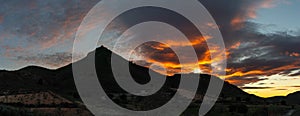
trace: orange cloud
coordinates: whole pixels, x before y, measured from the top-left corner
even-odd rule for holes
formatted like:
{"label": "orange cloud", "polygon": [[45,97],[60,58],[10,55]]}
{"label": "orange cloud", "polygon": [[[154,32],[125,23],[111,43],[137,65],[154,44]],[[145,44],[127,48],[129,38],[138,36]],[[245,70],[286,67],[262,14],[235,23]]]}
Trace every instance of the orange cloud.
{"label": "orange cloud", "polygon": [[[242,83],[247,83],[247,79],[245,82],[245,79],[236,79],[238,78],[252,77],[257,76],[270,76],[275,74],[279,74],[284,71],[293,69],[297,69],[300,68],[299,64],[300,64],[299,60],[298,62],[295,62],[289,65],[286,65],[274,68],[270,68],[266,66],[255,70],[245,71],[247,68],[228,68],[226,70],[227,74],[224,78],[229,80],[226,80],[233,84],[237,84],[238,85]],[[235,79],[231,79],[234,77]]]}
{"label": "orange cloud", "polygon": [[245,20],[246,19],[240,16],[236,16],[238,17],[233,18],[231,22],[231,25],[235,27],[235,29],[239,29],[243,27],[245,25],[242,24]]}
{"label": "orange cloud", "polygon": [[299,57],[300,55],[299,53],[294,52],[290,54],[290,56]]}
{"label": "orange cloud", "polygon": [[240,48],[238,47],[242,44],[239,42],[237,42],[231,46],[230,45],[230,49],[235,49]]}
{"label": "orange cloud", "polygon": [[299,57],[300,55],[299,53],[295,52],[291,52],[291,53],[287,51],[286,53],[285,51],[285,55],[293,57]]}
{"label": "orange cloud", "polygon": [[258,9],[265,8],[271,8],[275,6],[274,1],[275,0],[262,0],[261,2],[257,2],[256,4],[256,2],[248,7],[245,8],[245,12],[240,12],[239,14],[235,14],[237,15],[231,20],[231,24],[234,28],[235,29],[239,29],[244,27],[243,21],[244,22],[249,19],[252,19],[257,18],[257,13],[256,13]]}
{"label": "orange cloud", "polygon": [[[219,47],[215,46],[210,47],[210,50],[208,49],[204,46],[201,44],[205,44],[202,42],[205,42],[204,38],[211,38],[209,37],[204,37],[201,39],[197,39],[191,42],[190,46],[193,45],[199,47],[205,51],[200,51],[205,53],[202,53],[198,52],[198,63],[188,63],[180,64],[177,56],[174,52],[170,51],[169,52],[170,48],[169,46],[173,45],[174,46],[183,47],[187,45],[188,44],[175,44],[176,42],[169,40],[168,45],[160,43],[158,44],[146,44],[148,51],[150,50],[152,52],[145,54],[147,55],[142,57],[149,63],[145,64],[151,63],[149,64],[157,63],[161,63],[160,67],[162,67],[167,70],[167,75],[171,75],[179,73],[191,73],[195,71],[195,69],[199,70],[203,73],[207,73],[207,74],[211,73],[211,64],[215,62],[219,62],[223,60],[224,60]],[[160,73],[165,74],[166,72],[158,70],[154,70]],[[212,59],[211,56],[213,53],[216,57]],[[140,53],[144,51],[139,51],[136,53]],[[229,55],[229,52],[226,52],[226,55]],[[198,41],[198,40],[202,40],[203,41]],[[163,58],[161,60],[160,56],[161,57]],[[150,47],[151,49],[148,48]]]}
{"label": "orange cloud", "polygon": [[175,41],[171,39],[166,40],[165,43],[167,43],[167,47],[171,46],[178,47],[191,46],[200,45],[198,44],[203,44],[207,41],[206,40],[213,38],[210,36],[203,36],[201,37],[196,37],[189,41],[190,42],[185,42]]}
{"label": "orange cloud", "polygon": [[[158,52],[160,53],[164,53],[159,55],[162,56],[167,59],[162,60],[158,59],[146,58],[147,62],[150,63],[157,63],[157,62],[161,63],[161,67],[167,69],[167,74],[168,75],[172,75],[178,73],[191,73],[195,71],[195,69],[200,69],[201,73],[211,74],[211,67],[212,63],[221,61],[223,60],[218,47],[214,47],[210,50],[206,49],[202,54],[198,56],[198,64],[188,63],[184,64],[180,64],[180,63],[176,61],[176,54],[172,52],[166,52],[168,53],[162,52]],[[245,78],[259,76],[265,76],[277,74],[284,71],[297,68],[300,68],[299,63],[300,65],[300,62],[294,62],[289,65],[279,66],[275,68],[272,68],[268,66],[263,66],[256,68],[252,68],[255,70],[251,70],[251,66],[243,67],[232,68],[232,67],[227,68],[226,71],[227,75],[226,76],[214,75],[215,76],[219,76],[226,79],[230,79],[228,81],[233,84],[238,84],[236,85],[260,81],[258,80],[253,79],[251,80],[249,79],[246,81],[242,79],[232,79],[233,77],[236,78]],[[157,49],[155,50],[159,51],[163,51],[167,49],[169,49],[168,45],[162,44],[155,44],[150,47]],[[238,49],[241,44],[240,42],[236,42],[236,43],[230,46],[226,51],[226,57],[229,57],[231,49]],[[294,52],[292,53],[287,53],[287,55],[292,56],[299,56],[299,54]],[[154,70],[160,73],[165,74],[166,72],[164,72],[160,70]],[[214,59],[211,58],[211,54],[216,54]]]}
{"label": "orange cloud", "polygon": [[254,70],[246,72],[238,71],[231,74],[226,75],[225,78],[236,77],[241,77],[254,75],[263,74],[264,72],[260,70]]}

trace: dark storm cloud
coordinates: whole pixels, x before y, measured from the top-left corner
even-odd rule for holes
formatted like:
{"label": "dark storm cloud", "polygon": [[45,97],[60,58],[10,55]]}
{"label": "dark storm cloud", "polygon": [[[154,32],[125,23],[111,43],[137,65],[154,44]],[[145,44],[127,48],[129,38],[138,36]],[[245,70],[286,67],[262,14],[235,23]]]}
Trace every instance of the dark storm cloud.
{"label": "dark storm cloud", "polygon": [[[219,26],[224,38],[224,41],[230,54],[228,60],[228,68],[233,69],[233,70],[227,73],[231,74],[239,71],[244,73],[255,70],[260,70],[261,73],[251,74],[245,76],[267,75],[282,74],[288,75],[293,71],[299,69],[300,67],[299,57],[300,49],[298,49],[298,45],[300,45],[300,37],[298,36],[289,35],[287,32],[275,32],[270,34],[266,34],[258,32],[258,28],[262,28],[267,25],[255,23],[246,20],[256,17],[256,11],[260,8],[266,8],[271,7],[275,4],[270,0],[265,0],[259,1],[255,0],[251,1],[240,1],[236,0],[222,1],[216,1],[212,0],[210,1],[204,1],[202,2],[208,9],[212,14]],[[237,43],[240,43],[239,47],[235,49],[231,49],[229,48]],[[233,21],[237,19],[241,19],[238,23],[234,24]],[[300,73],[296,73],[293,75],[297,75]]]}
{"label": "dark storm cloud", "polygon": [[[200,0],[200,1],[209,11],[215,19],[220,28],[229,54],[228,59],[228,69],[231,70],[227,72],[229,77],[244,76],[242,77],[264,76],[268,76],[276,74],[287,75],[300,68],[299,55],[300,51],[297,46],[300,44],[300,37],[287,34],[287,32],[276,32],[268,34],[261,33],[257,30],[269,25],[260,24],[248,21],[250,19],[256,18],[256,11],[261,8],[269,8],[274,6],[274,1],[270,0],[258,0],[248,1],[230,0],[226,1],[208,0],[210,1]],[[172,62],[177,65],[178,63],[171,51],[167,49],[150,49],[161,45],[153,45],[150,47],[145,45],[142,51],[145,55],[150,54],[148,57],[149,59],[161,62]],[[208,55],[204,53],[208,50],[201,44],[194,45],[194,46],[200,61]],[[236,46],[237,42],[240,44]]]}
{"label": "dark storm cloud", "polygon": [[[299,58],[300,49],[297,48],[300,43],[300,37],[287,34],[287,32],[276,32],[271,34],[267,34],[259,33],[258,29],[263,27],[267,25],[255,23],[246,20],[256,17],[256,11],[260,8],[266,8],[274,6],[274,1],[268,0],[238,1],[240,0],[216,1],[217,0],[204,1],[200,0],[213,16],[219,26],[224,38],[224,41],[226,45],[229,50],[230,54],[228,61],[228,65],[230,69],[234,69],[234,71],[228,73],[230,74],[237,71],[246,72],[254,70],[260,70],[263,72],[256,75],[271,75],[280,73],[285,74],[289,74],[293,71],[300,68]],[[229,49],[231,45],[232,46],[239,42],[241,45],[236,49]],[[295,75],[299,75],[296,72]],[[247,76],[253,76],[252,74]],[[236,24],[233,22],[236,21]]]}
{"label": "dark storm cloud", "polygon": [[199,0],[208,10],[214,18],[219,26],[225,40],[225,45],[229,46],[233,44],[237,41],[236,38],[231,38],[236,35],[231,35],[238,29],[244,25],[244,21],[256,17],[256,11],[261,8],[265,8],[270,7],[274,4],[272,0],[251,0],[247,1],[235,0],[228,0],[224,1],[214,0]]}
{"label": "dark storm cloud", "polygon": [[[230,54],[228,60],[228,67],[233,70],[227,73],[231,74],[238,71],[245,73],[250,71],[257,70],[261,70],[261,73],[255,75],[269,75],[280,74],[287,75],[291,73],[291,72],[300,68],[299,56],[300,50],[298,46],[300,43],[300,37],[298,36],[289,35],[287,32],[276,32],[269,34],[265,34],[258,32],[258,29],[268,25],[253,23],[246,20],[256,17],[256,11],[260,8],[266,8],[271,7],[275,4],[270,0],[254,1],[240,1],[236,0],[222,1],[217,2],[213,0],[209,1],[201,1],[212,14],[219,26],[224,38],[224,41]],[[231,49],[229,48],[237,43],[241,43],[237,49]],[[233,22],[234,20],[238,21],[235,25]],[[253,76],[253,74],[249,75],[244,76]],[[293,75],[297,75],[300,73],[296,73]],[[236,20],[240,18],[240,21]]]}
{"label": "dark storm cloud", "polygon": [[246,25],[243,29],[238,31],[235,35],[238,35],[237,38],[242,37],[246,39],[237,39],[241,44],[238,49],[230,50],[231,54],[228,62],[229,62],[228,66],[234,70],[233,72],[238,70],[243,72],[247,72],[253,70],[259,70],[263,71],[260,75],[273,75],[275,74],[288,75],[292,73],[292,71],[298,70],[300,67],[300,63],[299,58],[300,49],[297,48],[300,43],[300,37],[298,36],[289,35],[284,32],[280,32],[269,34],[264,34],[257,32],[255,26],[249,22],[244,24]]}

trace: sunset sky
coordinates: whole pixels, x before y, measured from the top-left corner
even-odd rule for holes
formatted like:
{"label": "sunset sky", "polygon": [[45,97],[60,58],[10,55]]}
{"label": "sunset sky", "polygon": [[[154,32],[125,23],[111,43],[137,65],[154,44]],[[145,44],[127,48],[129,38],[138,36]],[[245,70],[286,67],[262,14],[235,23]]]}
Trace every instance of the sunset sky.
{"label": "sunset sky", "polygon": [[[204,25],[209,29],[214,29],[219,28],[223,36],[226,48],[227,58],[226,80],[233,84],[238,86],[245,91],[262,97],[266,97],[286,95],[296,91],[300,91],[300,20],[300,0],[201,0],[199,1],[205,6],[215,19],[217,25],[208,24]],[[0,70],[16,70],[31,65],[35,65],[55,69],[71,63],[72,57],[72,49],[76,31],[82,20],[86,14],[99,0],[53,0],[49,1],[39,0],[22,1],[18,0],[11,0],[0,3]],[[213,39],[213,37],[204,35],[203,37],[194,37],[191,43],[186,44],[171,38],[163,38],[170,45],[166,45],[159,43],[147,43],[135,50],[134,56],[139,59],[134,61],[141,65],[148,66],[152,63],[159,62],[172,73],[180,73],[179,68],[185,69],[183,73],[209,73],[209,66],[212,61],[219,59],[210,59],[208,54],[211,52],[218,52],[218,50],[208,52],[206,47],[201,39]],[[188,45],[192,45],[197,53],[199,61],[199,64],[178,64],[177,57],[169,47],[183,48]],[[127,49],[126,45],[130,45],[130,39],[122,41],[124,46],[120,46],[115,52],[126,58],[122,50]],[[117,28],[112,30],[111,38],[119,27],[126,26],[130,21],[130,17],[124,17],[122,24],[118,24]],[[98,43],[109,47],[111,39],[107,39],[105,43]],[[83,58],[87,53],[75,55],[77,59]],[[101,21],[101,17],[95,17],[95,20]],[[116,7],[121,4],[116,3],[116,6],[107,6],[110,7]],[[92,26],[86,30],[94,30]],[[106,16],[110,13],[104,13]],[[167,33],[166,30],[161,32]]]}

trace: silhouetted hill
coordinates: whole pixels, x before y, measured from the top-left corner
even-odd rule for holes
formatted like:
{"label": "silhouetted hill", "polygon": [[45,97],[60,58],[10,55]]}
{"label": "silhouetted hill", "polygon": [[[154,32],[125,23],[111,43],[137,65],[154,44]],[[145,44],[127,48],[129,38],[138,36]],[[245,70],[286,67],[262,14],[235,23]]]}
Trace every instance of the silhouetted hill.
{"label": "silhouetted hill", "polygon": [[[106,47],[101,47],[88,54],[86,58],[82,59],[74,64],[79,64],[85,62],[88,58],[93,56],[90,54],[95,54],[95,63],[97,74],[100,78],[98,79],[104,89],[109,96],[116,102],[120,105],[126,107],[129,102],[127,101],[131,101],[134,103],[138,103],[143,107],[139,109],[151,109],[156,107],[165,103],[176,93],[176,89],[179,85],[181,76],[177,74],[173,76],[167,76],[166,81],[164,85],[157,93],[147,97],[135,96],[130,99],[124,100],[121,96],[117,97],[113,94],[121,94],[128,95],[128,93],[124,90],[117,84],[111,69],[111,56],[116,55],[116,62],[122,66],[125,64],[129,65],[130,72],[133,79],[137,82],[141,84],[147,83],[150,79],[149,71],[154,74],[160,77],[160,76],[164,78],[164,75],[159,74],[147,68],[140,66],[126,60],[110,51]],[[33,66],[28,67],[15,71],[0,71],[0,94],[12,94],[29,91],[31,92],[38,91],[52,91],[70,100],[80,100],[74,82],[72,71],[72,63],[66,66],[55,70],[51,70],[39,67]],[[247,93],[243,91],[239,88],[227,82],[225,82],[221,93],[219,98],[219,102],[241,102],[256,103],[258,104],[263,101],[262,98]],[[206,92],[210,79],[211,78],[218,78],[216,77],[204,74],[199,75],[200,78],[198,90],[197,92],[198,96],[203,96]],[[117,76],[124,76],[124,78],[129,78],[121,74]],[[201,99],[197,99],[196,101],[201,102]],[[197,75],[195,74],[184,74],[187,75]],[[151,102],[155,102],[154,106]],[[220,78],[219,81],[223,81]],[[134,110],[134,108],[130,108]]]}
{"label": "silhouetted hill", "polygon": [[300,103],[300,99],[299,101],[300,96],[300,92],[299,91],[297,92],[292,93],[288,95],[287,94],[286,100],[288,104],[294,104],[297,105],[295,104],[299,105]]}
{"label": "silhouetted hill", "polygon": [[300,99],[299,101],[300,95],[300,91],[296,91],[298,92],[291,93],[286,96],[276,96],[264,99],[268,102],[274,104],[281,104],[286,105],[284,104],[291,105],[300,105]]}
{"label": "silhouetted hill", "polygon": [[[34,66],[30,66],[16,71],[4,71],[0,72],[0,77],[1,81],[0,90],[3,91],[8,91],[22,89],[34,90],[38,90],[49,89],[54,90],[60,93],[64,93],[66,91],[75,91],[75,87],[73,79],[72,68],[72,64],[63,67],[56,70],[51,70],[39,67]],[[100,47],[92,52],[96,52],[95,59],[96,59],[95,64],[97,72],[99,76],[104,77],[99,80],[106,82],[102,84],[110,85],[113,78],[113,75],[111,69],[111,63],[110,58],[112,54],[116,55],[106,48],[104,47]],[[126,60],[119,56],[118,55],[119,62],[125,62],[123,64],[129,64],[130,70],[132,76],[137,82],[141,83],[145,83],[149,81],[150,77],[149,73],[149,69],[135,64],[130,62],[130,63]],[[223,87],[222,96],[251,96],[237,87],[226,82],[225,82]],[[218,78],[213,76],[202,74],[200,75],[200,84],[198,93],[205,93],[207,86],[209,82],[210,78]],[[172,85],[174,88],[180,79],[180,75],[168,76],[173,78],[166,78],[171,80],[168,84]],[[75,63],[81,63],[88,58],[85,58]],[[90,57],[92,53],[91,53],[86,57]],[[187,75],[193,75],[192,73]],[[68,92],[64,94],[69,94]]]}

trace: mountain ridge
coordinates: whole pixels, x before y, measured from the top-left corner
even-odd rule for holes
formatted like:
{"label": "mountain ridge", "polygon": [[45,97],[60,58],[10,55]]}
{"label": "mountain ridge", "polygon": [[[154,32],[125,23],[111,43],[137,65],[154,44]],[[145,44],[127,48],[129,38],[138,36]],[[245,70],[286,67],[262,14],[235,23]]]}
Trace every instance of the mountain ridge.
{"label": "mountain ridge", "polygon": [[[117,84],[111,69],[111,55],[115,55],[119,63],[124,64],[128,64],[130,73],[132,77],[137,83],[144,84],[148,82],[150,78],[149,71],[151,71],[157,75],[164,76],[148,68],[140,66],[121,57],[106,48],[102,46],[103,47],[98,48],[90,53],[84,58],[78,61],[57,69],[55,70],[45,68],[37,66],[29,66],[16,71],[0,71],[0,95],[16,95],[26,93],[38,93],[42,91],[50,91],[76,103],[82,104],[82,102],[75,85],[72,69],[72,65],[79,65],[90,57],[95,57],[95,66],[98,77],[99,82],[109,98],[122,107],[132,110],[150,110],[166,103],[177,92],[178,87],[182,75],[195,75],[200,77],[197,92],[190,107],[199,107],[204,97],[211,78],[216,78],[220,81],[224,81],[217,77],[206,74],[176,74],[172,76],[165,76],[166,80],[165,83],[160,90],[156,93],[147,97],[131,95]],[[284,97],[270,98],[262,98],[253,94],[249,94],[242,90],[240,88],[225,81],[221,93],[217,99],[217,104],[245,104],[258,105],[270,103],[281,104],[287,103],[288,104],[300,104],[297,99],[300,95],[300,92],[292,93]],[[95,56],[91,55],[95,53]]]}
{"label": "mountain ridge", "polygon": [[[88,53],[86,57],[82,58],[82,59],[77,61],[64,66],[56,69],[50,69],[45,67],[37,66],[32,65],[21,68],[17,70],[11,70],[13,71],[7,70],[0,70],[0,73],[4,73],[17,72],[41,72],[45,73],[45,72],[49,73],[64,72],[64,70],[68,70],[72,69],[72,65],[75,63],[79,62],[89,56],[94,52],[96,51],[101,51],[99,55],[104,55],[104,52],[107,55],[112,54],[116,54],[114,53],[105,47],[103,46],[102,46],[89,53]],[[139,68],[146,69],[148,68],[144,67],[135,64],[131,61],[128,61],[130,63],[139,67]],[[177,74],[173,75],[175,77],[182,74]],[[202,75],[210,76],[209,74],[199,74]],[[193,73],[187,73],[189,74],[184,74],[186,75],[195,74]],[[294,94],[292,93],[291,93],[286,96],[282,96],[284,97],[288,97],[290,94]],[[126,61],[128,60],[126,60],[119,56],[121,58],[125,61]],[[228,83],[226,80],[225,83]],[[278,96],[274,96],[272,97],[276,97]],[[71,73],[69,72],[68,72],[69,74]],[[98,53],[100,52],[96,52]],[[168,77],[170,77],[169,75]],[[270,98],[272,98],[271,96]]]}
{"label": "mountain ridge", "polygon": [[[75,96],[76,99],[80,99],[79,98],[73,78],[72,67],[73,63],[80,63],[87,58],[83,58],[83,59],[60,68],[55,70],[49,69],[43,67],[35,66],[28,66],[16,71],[0,71],[0,79],[2,80],[0,83],[0,92],[2,91],[23,89],[34,90],[49,90],[56,92],[65,96]],[[241,101],[251,99],[258,101],[263,101],[262,98],[252,94],[248,94],[236,86],[229,83],[225,81],[224,84],[223,89],[219,97],[223,99],[223,100],[228,99],[237,99]],[[101,46],[87,55],[88,58],[93,53],[95,53],[96,60],[95,65],[97,69],[103,70],[107,77],[113,78],[113,75],[108,73],[111,73],[110,66],[111,60],[110,58],[111,54],[116,54],[111,51],[103,46]],[[121,59],[121,62],[127,62],[132,70],[132,73],[137,73],[132,77],[148,77],[150,69],[140,66],[128,61],[125,59],[117,55],[117,56],[117,58]],[[200,86],[202,86],[198,88],[197,94],[205,94],[209,81],[211,77],[218,78],[210,75],[204,74],[199,74],[200,78]],[[174,77],[173,81],[177,84],[181,74],[176,74],[173,76],[166,76],[169,77]],[[108,78],[106,79],[102,79],[102,81],[105,81],[104,85],[109,86],[112,80]],[[147,82],[147,80],[142,78],[135,78],[135,82],[136,81],[140,83]],[[176,86],[172,82],[168,82],[169,86]],[[28,87],[25,85],[32,85],[32,87]],[[186,75],[192,75],[190,74],[183,74]]]}

